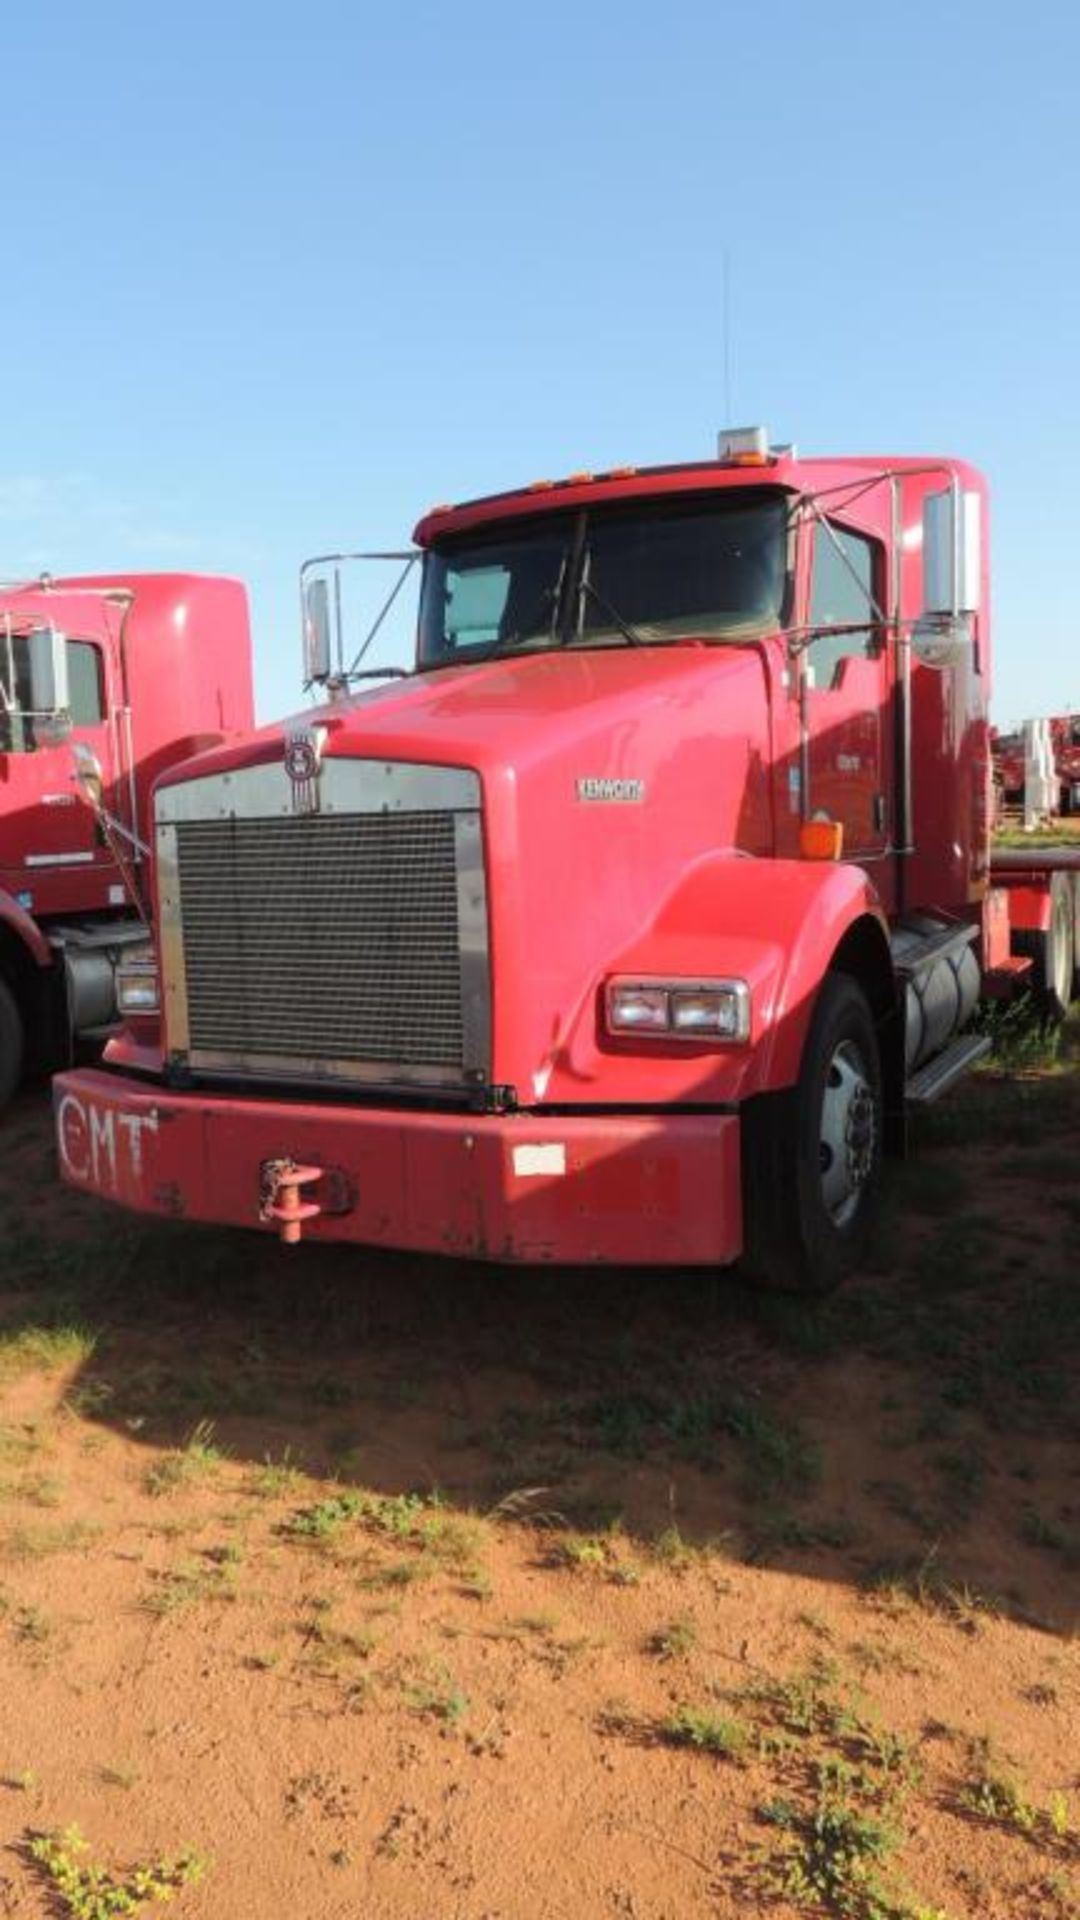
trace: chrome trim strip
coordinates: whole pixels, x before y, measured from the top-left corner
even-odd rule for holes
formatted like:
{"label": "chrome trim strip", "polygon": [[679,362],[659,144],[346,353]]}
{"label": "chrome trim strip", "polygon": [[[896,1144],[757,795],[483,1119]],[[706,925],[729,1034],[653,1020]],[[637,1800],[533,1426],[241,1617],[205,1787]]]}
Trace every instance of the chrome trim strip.
{"label": "chrome trim strip", "polygon": [[338,1086],[349,1083],[390,1092],[428,1088],[463,1089],[463,1080],[460,1071],[445,1068],[356,1062],[352,1060],[312,1059],[297,1055],[232,1055],[219,1051],[200,1050],[190,1053],[190,1064],[199,1074],[236,1080],[269,1079],[307,1085]]}
{"label": "chrome trim strip", "polygon": [[174,825],[159,820],[156,829],[156,858],[158,925],[160,953],[161,1001],[166,1055],[188,1055],[190,1039],[186,963],[183,941],[177,833]]}
{"label": "chrome trim strip", "polygon": [[464,1068],[467,1076],[491,1080],[492,1019],[489,957],[488,918],[481,814],[471,811],[454,816],[461,979]]}
{"label": "chrome trim strip", "polygon": [[[481,799],[479,775],[463,768],[323,756],[319,778],[319,810],[321,814],[480,810]],[[259,819],[294,813],[293,787],[284,767],[284,739],[281,758],[274,762],[165,787],[156,795],[156,818],[159,824],[232,818]]]}

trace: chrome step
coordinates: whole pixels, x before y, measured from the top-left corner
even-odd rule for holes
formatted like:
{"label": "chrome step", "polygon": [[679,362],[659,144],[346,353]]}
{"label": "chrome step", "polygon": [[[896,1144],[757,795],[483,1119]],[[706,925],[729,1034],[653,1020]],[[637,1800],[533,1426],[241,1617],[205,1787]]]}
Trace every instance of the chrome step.
{"label": "chrome step", "polygon": [[915,1073],[906,1084],[905,1096],[908,1104],[928,1104],[933,1102],[991,1050],[991,1039],[985,1035],[967,1035],[956,1040],[941,1053],[935,1056]]}

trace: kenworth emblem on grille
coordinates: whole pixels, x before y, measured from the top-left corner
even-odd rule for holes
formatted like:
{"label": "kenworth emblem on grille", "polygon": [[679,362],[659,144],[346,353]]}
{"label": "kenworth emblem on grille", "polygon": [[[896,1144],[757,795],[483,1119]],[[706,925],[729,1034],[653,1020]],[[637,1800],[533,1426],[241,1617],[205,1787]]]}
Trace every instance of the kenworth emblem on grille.
{"label": "kenworth emblem on grille", "polygon": [[285,733],[284,767],[291,784],[293,812],[297,814],[313,813],[319,810],[319,779],[323,747],[327,729],[318,727],[297,727]]}
{"label": "kenworth emblem on grille", "polygon": [[618,804],[641,804],[645,797],[645,782],[639,778],[611,778],[587,776],[576,779],[576,796],[579,802]]}

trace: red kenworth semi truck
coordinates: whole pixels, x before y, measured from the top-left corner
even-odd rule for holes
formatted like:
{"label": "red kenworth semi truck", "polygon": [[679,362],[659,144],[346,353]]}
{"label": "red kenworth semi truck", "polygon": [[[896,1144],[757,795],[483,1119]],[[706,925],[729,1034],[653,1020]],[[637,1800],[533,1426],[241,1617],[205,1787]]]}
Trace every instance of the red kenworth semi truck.
{"label": "red kenworth semi truck", "polygon": [[414,670],[355,694],[332,641],[342,573],[336,559],[306,572],[307,676],[330,693],[324,706],[165,772],[155,795],[157,961],[134,983],[129,1021],[99,1070],[62,1073],[54,1085],[59,1154],[68,1181],[143,1212],[497,1261],[724,1265],[736,1261],[782,1285],[824,1288],[860,1260],[886,1150],[902,1146],[907,1103],[935,1097],[987,1048],[965,1031],[981,994],[1035,974],[1067,1000],[1074,980],[1074,878],[1031,867],[997,881],[990,862],[990,658],[985,485],[975,470],[952,458],[799,458],[755,430],[724,436],[715,460],[549,481],[428,513],[414,534],[421,585]]}
{"label": "red kenworth semi truck", "polygon": [[[148,942],[143,901],[151,784],[168,764],[253,723],[249,627],[245,589],[236,581],[180,573],[59,578],[0,588],[0,1109],[6,1104],[24,1071],[69,1063],[78,1038],[104,1033],[116,1020],[115,978],[119,966]],[[83,805],[76,789],[73,750],[90,776],[97,807]]]}

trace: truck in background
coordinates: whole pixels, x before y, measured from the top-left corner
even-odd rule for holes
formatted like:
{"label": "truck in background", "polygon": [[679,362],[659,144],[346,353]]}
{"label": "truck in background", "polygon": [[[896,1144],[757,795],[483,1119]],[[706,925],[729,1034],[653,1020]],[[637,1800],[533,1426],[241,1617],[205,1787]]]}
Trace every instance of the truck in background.
{"label": "truck in background", "polygon": [[[1046,817],[1069,817],[1080,814],[1080,713],[1065,713],[1045,717],[1041,724],[1047,737],[1051,784],[1048,807],[1033,809]],[[1031,729],[1041,723],[1029,721],[1024,729],[1006,733],[991,732],[995,788],[1000,818],[1010,811],[1029,813],[1028,779],[1032,753]]]}
{"label": "truck in background", "polygon": [[[7,1103],[25,1071],[45,1070],[71,1061],[77,1040],[102,1037],[116,1022],[116,970],[149,939],[144,910],[151,785],[166,766],[253,724],[250,640],[246,593],[238,581],[187,574],[125,574],[51,579],[0,588],[0,1110]],[[96,812],[81,803],[75,787],[73,747],[93,765],[101,804]]]}
{"label": "truck in background", "polygon": [[886,1150],[902,1150],[908,1106],[937,1097],[988,1049],[969,1024],[980,997],[1034,983],[1048,1001],[1072,996],[1078,892],[1064,855],[998,869],[991,860],[990,641],[985,483],[965,462],[930,457],[802,459],[752,430],[724,436],[715,460],[546,481],[427,514],[403,563],[420,581],[415,670],[385,686],[352,693],[340,635],[342,555],[305,570],[306,678],[331,696],[321,708],[168,770],[155,790],[155,958],[125,989],[130,1016],[99,1069],[61,1073],[53,1088],[61,1170],[69,1183],[138,1210],[326,1239],[528,1263],[732,1264],[791,1288],[828,1288],[863,1257]]}

